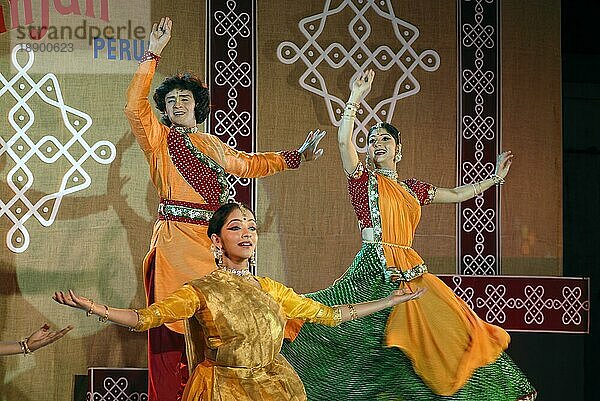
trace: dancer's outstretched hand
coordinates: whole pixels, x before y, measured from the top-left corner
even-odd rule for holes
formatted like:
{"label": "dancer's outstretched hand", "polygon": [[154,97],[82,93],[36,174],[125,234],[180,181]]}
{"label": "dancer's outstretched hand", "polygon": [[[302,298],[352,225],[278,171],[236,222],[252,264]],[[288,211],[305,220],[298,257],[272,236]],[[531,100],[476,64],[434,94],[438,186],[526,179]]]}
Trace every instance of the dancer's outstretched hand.
{"label": "dancer's outstretched hand", "polygon": [[70,325],[58,331],[50,330],[50,325],[45,324],[41,328],[32,333],[27,339],[27,345],[31,351],[34,351],[52,343],[58,340],[71,330],[74,328]]}
{"label": "dancer's outstretched hand", "polygon": [[387,298],[390,306],[396,305],[401,303],[420,298],[427,290],[424,288],[419,288],[414,292],[410,292],[403,289],[394,290]]}
{"label": "dancer's outstretched hand", "polygon": [[154,23],[150,34],[148,50],[158,55],[160,55],[163,50],[171,39],[172,20],[168,17],[163,17],[158,24]]}
{"label": "dancer's outstretched hand", "polygon": [[499,176],[504,179],[508,173],[513,160],[514,156],[511,151],[506,151],[498,155],[495,170],[495,174]]}
{"label": "dancer's outstretched hand", "polygon": [[61,291],[55,292],[52,298],[57,302],[64,305],[88,311],[90,310],[93,302],[89,299],[82,296],[78,296],[71,290],[67,291],[69,292],[64,293]]}
{"label": "dancer's outstretched hand", "polygon": [[373,79],[375,75],[375,70],[369,69],[360,74],[358,78],[353,82],[352,86],[352,90],[351,97],[353,101],[360,101],[371,89]]}
{"label": "dancer's outstretched hand", "polygon": [[311,161],[317,159],[323,155],[323,149],[318,148],[319,143],[322,138],[326,135],[326,131],[322,131],[318,129],[314,130],[315,131],[310,131],[305,141],[302,145],[298,150],[302,157],[303,161]]}

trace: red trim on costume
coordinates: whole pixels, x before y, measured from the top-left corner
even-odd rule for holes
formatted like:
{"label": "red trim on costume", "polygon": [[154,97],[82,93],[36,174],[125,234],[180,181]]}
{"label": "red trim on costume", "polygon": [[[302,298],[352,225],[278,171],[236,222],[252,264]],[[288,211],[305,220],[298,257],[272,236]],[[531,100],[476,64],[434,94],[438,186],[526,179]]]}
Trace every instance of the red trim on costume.
{"label": "red trim on costume", "polygon": [[220,205],[220,196],[223,189],[219,184],[218,175],[215,171],[198,159],[185,144],[184,135],[188,135],[178,131],[172,127],[167,137],[167,144],[170,157],[177,170],[191,187],[199,194],[203,197],[207,204]]}
{"label": "red trim on costume", "polygon": [[369,174],[367,172],[363,172],[358,178],[348,177],[348,191],[351,203],[353,207],[361,229],[369,227],[373,227],[369,205],[368,196],[368,178]]}
{"label": "red trim on costume", "polygon": [[283,157],[287,165],[290,169],[296,169],[300,167],[301,161],[301,155],[298,150],[290,150],[288,151],[283,151],[279,152]]}
{"label": "red trim on costume", "polygon": [[437,188],[431,184],[421,181],[415,178],[411,178],[403,181],[417,196],[417,198],[421,206],[429,204],[432,202],[435,195],[435,191]]}
{"label": "red trim on costume", "polygon": [[153,60],[157,61],[156,62],[156,66],[158,66],[161,56],[158,55],[148,50],[146,50],[143,54],[139,62],[140,64],[146,61]]}

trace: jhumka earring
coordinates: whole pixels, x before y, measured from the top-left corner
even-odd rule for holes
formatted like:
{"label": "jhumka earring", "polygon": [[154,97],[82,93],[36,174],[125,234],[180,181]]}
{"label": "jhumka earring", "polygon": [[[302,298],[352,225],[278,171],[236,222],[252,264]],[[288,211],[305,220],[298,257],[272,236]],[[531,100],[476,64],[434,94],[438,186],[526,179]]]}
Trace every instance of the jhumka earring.
{"label": "jhumka earring", "polygon": [[210,246],[213,253],[214,257],[217,261],[217,267],[221,268],[224,266],[223,257],[223,252],[221,248],[217,247],[214,244]]}
{"label": "jhumka earring", "polygon": [[249,259],[248,265],[249,263],[249,269],[255,272],[256,264],[256,260],[254,252]]}
{"label": "jhumka earring", "polygon": [[397,146],[396,153],[395,158],[394,156],[394,161],[397,163],[401,161],[402,157],[401,148],[401,146]]}

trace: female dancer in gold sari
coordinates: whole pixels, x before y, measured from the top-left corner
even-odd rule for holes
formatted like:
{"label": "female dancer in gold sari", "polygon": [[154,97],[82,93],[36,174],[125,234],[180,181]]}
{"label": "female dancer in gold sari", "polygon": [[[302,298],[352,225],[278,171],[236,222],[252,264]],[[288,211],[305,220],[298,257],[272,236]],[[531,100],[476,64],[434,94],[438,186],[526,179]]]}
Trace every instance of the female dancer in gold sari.
{"label": "female dancer in gold sari", "polygon": [[[255,218],[252,212],[238,203],[229,203],[216,210],[209,223],[208,232],[214,246],[217,269],[208,275],[190,282],[167,297],[142,310],[120,309],[98,304],[73,292],[56,292],[53,298],[60,303],[87,311],[88,315],[95,314],[103,321],[110,321],[141,331],[170,322],[184,320],[186,324],[186,340],[190,377],[183,393],[183,401],[304,401],[306,397],[302,383],[290,365],[280,353],[286,320],[296,318],[323,325],[333,326],[368,315],[421,296],[424,290],[408,294],[401,290],[395,290],[378,300],[365,303],[329,307],[298,295],[291,289],[268,278],[252,276],[249,269],[258,238]],[[333,391],[329,399],[338,399]]]}

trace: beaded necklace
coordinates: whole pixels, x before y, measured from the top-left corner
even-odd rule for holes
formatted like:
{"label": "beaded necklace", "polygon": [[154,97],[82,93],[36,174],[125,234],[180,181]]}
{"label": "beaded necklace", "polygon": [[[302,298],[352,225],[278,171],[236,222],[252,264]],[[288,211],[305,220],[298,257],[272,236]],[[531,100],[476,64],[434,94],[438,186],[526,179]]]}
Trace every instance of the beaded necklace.
{"label": "beaded necklace", "polygon": [[221,265],[216,267],[220,270],[237,276],[242,278],[251,279],[253,276],[251,272],[247,269],[242,270],[226,267],[228,266]]}
{"label": "beaded necklace", "polygon": [[389,169],[385,168],[377,168],[373,171],[378,174],[379,174],[396,181],[398,180],[398,174],[396,170]]}

